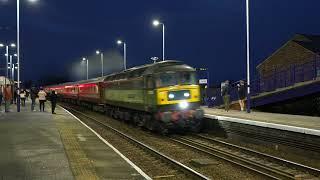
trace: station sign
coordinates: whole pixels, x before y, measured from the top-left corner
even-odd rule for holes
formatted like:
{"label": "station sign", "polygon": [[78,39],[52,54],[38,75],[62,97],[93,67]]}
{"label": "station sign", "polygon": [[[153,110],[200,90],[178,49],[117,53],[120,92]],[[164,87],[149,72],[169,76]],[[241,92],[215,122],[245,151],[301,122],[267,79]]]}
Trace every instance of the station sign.
{"label": "station sign", "polygon": [[208,80],[206,79],[199,79],[199,84],[208,84]]}

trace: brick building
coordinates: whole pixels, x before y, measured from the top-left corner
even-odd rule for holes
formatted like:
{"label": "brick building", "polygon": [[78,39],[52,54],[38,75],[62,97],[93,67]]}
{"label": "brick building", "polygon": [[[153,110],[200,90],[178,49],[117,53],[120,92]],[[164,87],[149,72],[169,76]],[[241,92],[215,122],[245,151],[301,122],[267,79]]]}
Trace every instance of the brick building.
{"label": "brick building", "polygon": [[278,88],[286,87],[298,82],[301,82],[315,79],[315,78],[320,76],[320,36],[300,34],[296,34],[294,37],[287,42],[269,57],[261,63],[256,67],[259,74],[260,82],[260,91],[271,91]]}

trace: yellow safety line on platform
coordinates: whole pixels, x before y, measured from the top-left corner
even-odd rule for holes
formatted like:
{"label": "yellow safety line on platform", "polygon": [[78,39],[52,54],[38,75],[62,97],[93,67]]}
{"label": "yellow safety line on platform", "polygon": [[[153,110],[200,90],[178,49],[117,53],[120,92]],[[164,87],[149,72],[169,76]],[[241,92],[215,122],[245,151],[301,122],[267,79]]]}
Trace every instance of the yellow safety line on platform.
{"label": "yellow safety line on platform", "polygon": [[66,120],[64,116],[53,116],[53,120],[54,119],[59,132],[61,137],[62,142],[64,146],[74,177],[78,180],[98,180],[99,178],[97,175],[94,167],[90,160],[87,157],[85,153],[82,149],[76,137],[76,133],[73,130],[74,127],[70,124],[69,123],[65,123]]}

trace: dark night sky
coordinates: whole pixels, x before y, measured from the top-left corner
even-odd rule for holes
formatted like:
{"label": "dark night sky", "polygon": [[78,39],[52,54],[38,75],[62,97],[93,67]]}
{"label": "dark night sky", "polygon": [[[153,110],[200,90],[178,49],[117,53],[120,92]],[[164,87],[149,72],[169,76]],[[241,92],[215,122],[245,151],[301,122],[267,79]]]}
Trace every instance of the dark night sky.
{"label": "dark night sky", "polygon": [[[110,72],[120,66],[121,59],[119,55],[123,50],[114,43],[117,38],[125,39],[128,47],[128,67],[151,62],[150,57],[155,56],[161,57],[162,49],[162,39],[161,29],[152,27],[152,19],[158,18],[166,24],[166,56],[170,59],[181,60],[195,67],[210,67],[211,78],[215,83],[225,79],[231,79],[236,80],[245,77],[246,68],[245,45],[245,0],[140,0],[136,1],[130,0],[119,0],[115,1],[101,0],[41,0],[36,4],[32,5],[25,0],[21,0],[21,42],[21,56],[22,80],[40,79],[49,75],[66,76],[77,73],[74,69],[80,69],[80,61],[82,56],[89,56],[93,67],[94,61],[99,61],[94,54],[96,48],[102,49],[107,53],[106,71]],[[296,33],[315,34],[320,34],[319,14],[320,0],[251,0],[251,7],[252,69],[289,39]],[[10,42],[15,41],[15,0],[0,0],[0,42]],[[96,69],[91,69],[92,76],[100,72]],[[2,66],[4,58],[0,58]],[[2,48],[1,54],[5,54]]]}

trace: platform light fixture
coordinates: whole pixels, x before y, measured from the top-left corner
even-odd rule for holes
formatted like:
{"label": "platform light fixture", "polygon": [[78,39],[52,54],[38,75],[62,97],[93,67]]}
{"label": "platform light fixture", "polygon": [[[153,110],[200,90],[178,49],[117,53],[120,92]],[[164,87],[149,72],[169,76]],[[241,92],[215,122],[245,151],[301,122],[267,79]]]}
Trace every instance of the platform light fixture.
{"label": "platform light fixture", "polygon": [[89,79],[88,70],[88,64],[89,66],[88,62],[88,58],[83,57],[82,60],[82,61],[86,61],[86,73],[87,81]]}
{"label": "platform light fixture", "polygon": [[162,48],[162,59],[164,62],[165,58],[165,27],[164,23],[159,21],[160,20],[153,20],[153,25],[156,27],[160,25],[162,25],[162,36],[163,34],[162,43],[163,47]]}
{"label": "platform light fixture", "polygon": [[101,75],[103,78],[104,74],[104,56],[103,52],[99,51],[101,50],[96,50],[96,54],[99,55],[100,55],[101,63]]}
{"label": "platform light fixture", "polygon": [[124,63],[123,61],[124,66],[124,70],[126,70],[126,61],[127,63],[126,56],[127,56],[126,53],[126,42],[125,42],[121,40],[117,40],[117,44],[119,45],[123,44],[123,52],[124,58],[123,59]]}

